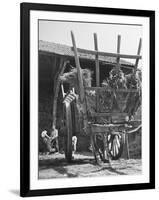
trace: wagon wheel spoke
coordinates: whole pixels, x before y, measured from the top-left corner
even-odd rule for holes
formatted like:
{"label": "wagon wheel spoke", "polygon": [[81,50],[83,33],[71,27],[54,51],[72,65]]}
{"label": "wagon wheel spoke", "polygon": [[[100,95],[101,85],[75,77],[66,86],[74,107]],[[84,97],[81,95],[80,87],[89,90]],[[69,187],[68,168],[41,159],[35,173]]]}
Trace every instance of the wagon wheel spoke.
{"label": "wagon wheel spoke", "polygon": [[115,138],[115,144],[116,156],[119,152],[119,150],[117,142],[118,140],[119,139]]}
{"label": "wagon wheel spoke", "polygon": [[115,157],[117,153],[116,144],[116,139],[114,139],[113,144],[113,154]]}
{"label": "wagon wheel spoke", "polygon": [[118,137],[116,137],[116,143],[118,147],[119,149],[120,147],[120,142]]}
{"label": "wagon wheel spoke", "polygon": [[112,146],[111,141],[108,145],[109,150],[111,150]]}

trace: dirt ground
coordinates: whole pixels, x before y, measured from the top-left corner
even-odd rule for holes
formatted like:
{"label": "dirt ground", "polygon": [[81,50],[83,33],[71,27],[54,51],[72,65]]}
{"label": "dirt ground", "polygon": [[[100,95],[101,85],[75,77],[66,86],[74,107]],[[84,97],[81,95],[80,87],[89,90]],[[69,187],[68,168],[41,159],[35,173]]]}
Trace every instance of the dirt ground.
{"label": "dirt ground", "polygon": [[47,155],[39,155],[39,179],[59,178],[76,177],[86,177],[112,175],[134,175],[141,174],[142,170],[141,159],[131,159],[127,160],[123,159],[120,159],[116,161],[112,161],[111,164],[105,163],[101,163],[100,165],[96,165],[94,161],[94,159],[91,153],[85,152],[81,152],[83,153],[76,153],[72,162],[68,164],[65,159],[64,154],[56,153],[57,154]]}

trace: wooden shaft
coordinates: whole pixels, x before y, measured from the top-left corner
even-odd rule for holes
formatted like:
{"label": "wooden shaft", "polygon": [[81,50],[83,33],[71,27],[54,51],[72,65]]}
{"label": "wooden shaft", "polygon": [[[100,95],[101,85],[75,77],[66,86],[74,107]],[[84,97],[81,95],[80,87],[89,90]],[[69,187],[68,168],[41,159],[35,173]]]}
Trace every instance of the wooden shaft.
{"label": "wooden shaft", "polygon": [[[120,54],[120,50],[121,40],[121,35],[118,35],[117,44],[117,54],[119,55]],[[117,67],[120,68],[119,62],[120,60],[120,56],[117,56]]]}
{"label": "wooden shaft", "polygon": [[[105,52],[98,51],[98,55],[101,56],[116,57],[117,58],[118,57],[122,58],[135,59],[139,58],[140,59],[143,57],[139,55],[122,54]],[[95,55],[97,54],[97,52],[93,50],[89,50],[85,49],[77,48],[77,51],[80,53],[88,54]]]}
{"label": "wooden shaft", "polygon": [[112,92],[126,92],[124,93],[132,92],[130,93],[134,92],[137,92],[137,89],[106,89],[103,87],[86,87],[85,90],[92,91],[96,91],[96,93],[99,89],[99,91]]}
{"label": "wooden shaft", "polygon": [[96,71],[96,86],[99,87],[100,85],[100,77],[99,62],[98,47],[97,35],[98,34],[94,33],[94,45],[95,51],[98,53],[95,55],[95,59]]}
{"label": "wooden shaft", "polygon": [[106,160],[108,159],[107,154],[108,149],[107,148],[107,140],[105,134],[103,134],[103,147],[104,145],[103,154],[103,159]]}
{"label": "wooden shaft", "polygon": [[107,113],[109,112],[106,113],[102,112],[104,113],[100,112],[94,112],[96,113],[92,113],[91,116],[94,117],[100,117],[113,116],[121,117],[125,117],[129,114],[126,113],[122,113],[118,112],[117,114],[117,112],[113,113],[114,112],[110,113],[111,112]]}
{"label": "wooden shaft", "polygon": [[86,130],[88,124],[87,115],[86,105],[85,98],[85,93],[84,89],[83,80],[82,73],[79,60],[77,49],[74,35],[72,31],[71,30],[71,35],[74,52],[75,58],[75,63],[77,68],[77,72],[79,87],[79,93],[80,99],[83,109],[84,126],[84,130]]}
{"label": "wooden shaft", "polygon": [[80,99],[82,103],[84,100],[84,92],[83,81],[81,69],[78,55],[76,44],[74,35],[72,31],[71,32],[71,36],[74,50],[75,58],[75,62],[77,70],[78,77],[79,87]]}
{"label": "wooden shaft", "polygon": [[127,153],[127,159],[130,159],[129,148],[129,142],[128,135],[126,135],[126,141]]}
{"label": "wooden shaft", "polygon": [[65,95],[63,84],[61,84],[61,88],[63,97],[64,99]]}
{"label": "wooden shaft", "polygon": [[[141,51],[142,43],[142,39],[140,37],[138,48],[137,55],[139,56]],[[136,58],[135,66],[135,70],[134,70],[135,72],[138,66],[139,60],[139,59],[140,58]]]}

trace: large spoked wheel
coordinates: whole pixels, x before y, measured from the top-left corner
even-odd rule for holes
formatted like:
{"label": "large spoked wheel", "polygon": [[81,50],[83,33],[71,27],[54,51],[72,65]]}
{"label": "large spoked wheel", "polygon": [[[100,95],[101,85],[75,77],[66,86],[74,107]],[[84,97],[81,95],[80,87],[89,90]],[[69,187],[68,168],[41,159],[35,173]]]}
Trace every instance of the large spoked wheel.
{"label": "large spoked wheel", "polygon": [[109,156],[110,156],[112,160],[116,160],[120,158],[123,152],[124,140],[124,135],[119,133],[113,134],[109,133],[107,137],[108,146]]}
{"label": "large spoked wheel", "polygon": [[64,104],[63,111],[64,122],[65,130],[64,144],[65,146],[64,150],[65,152],[65,157],[68,162],[71,162],[72,158],[72,120],[71,109],[71,105],[69,104]]}

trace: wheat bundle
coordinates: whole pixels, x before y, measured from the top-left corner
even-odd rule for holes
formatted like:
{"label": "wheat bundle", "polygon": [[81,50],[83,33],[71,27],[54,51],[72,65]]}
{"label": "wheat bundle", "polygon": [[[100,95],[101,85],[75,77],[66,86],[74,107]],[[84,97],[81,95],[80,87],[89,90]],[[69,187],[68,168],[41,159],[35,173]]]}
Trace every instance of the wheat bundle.
{"label": "wheat bundle", "polygon": [[[102,86],[106,88],[107,89],[113,89],[115,90],[114,95],[115,100],[118,106],[119,111],[128,113],[128,114],[130,117],[134,115],[138,108],[141,104],[141,71],[139,70],[130,74],[126,75],[122,72],[122,70],[118,68],[115,68],[111,70],[109,74],[109,77],[102,82]],[[117,89],[128,89],[131,91],[131,89],[135,89],[136,91],[137,92],[126,92],[126,90],[122,92],[120,90],[118,93]]]}
{"label": "wheat bundle", "polygon": [[107,79],[102,82],[102,86],[107,87],[113,89],[125,89],[127,88],[126,83],[126,79],[124,74],[120,68],[116,68],[116,67],[114,68],[110,71],[109,76]]}
{"label": "wheat bundle", "polygon": [[[76,93],[80,94],[79,93],[79,85],[77,73],[77,68],[72,68],[69,72],[63,73],[64,74],[60,76],[60,79],[62,82],[69,83],[70,89],[73,88],[75,88]],[[83,83],[84,87],[91,87],[92,75],[92,74],[91,70],[87,69],[81,69],[82,79],[83,77]]]}

